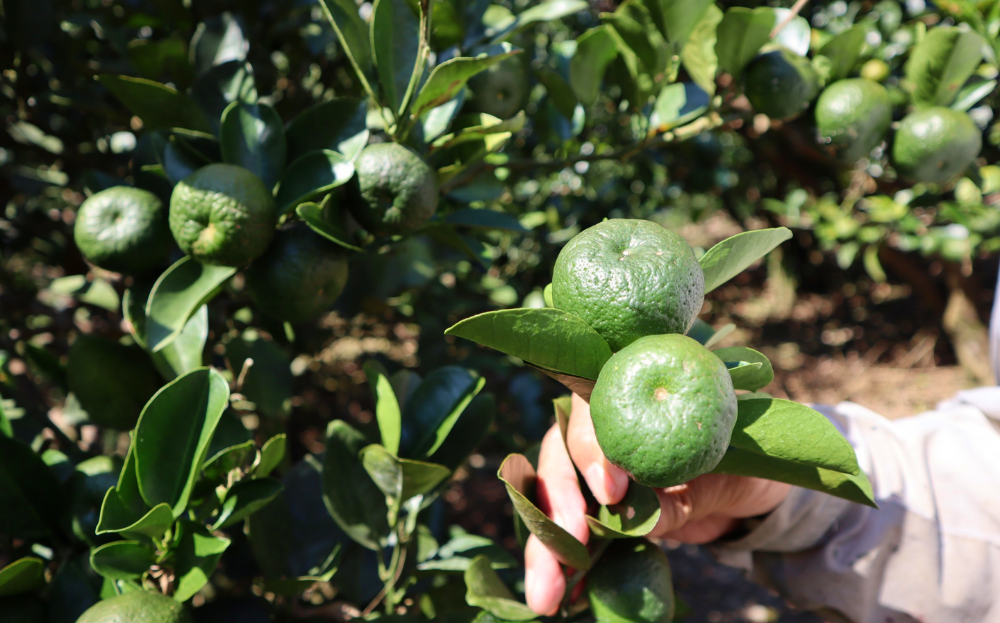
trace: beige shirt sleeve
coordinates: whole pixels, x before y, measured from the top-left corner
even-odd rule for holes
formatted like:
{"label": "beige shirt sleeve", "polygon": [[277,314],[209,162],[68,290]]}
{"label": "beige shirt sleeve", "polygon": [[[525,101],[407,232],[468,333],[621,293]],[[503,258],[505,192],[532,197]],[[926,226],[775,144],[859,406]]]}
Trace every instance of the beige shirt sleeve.
{"label": "beige shirt sleeve", "polygon": [[740,540],[716,543],[713,548],[722,562],[745,569],[755,579],[772,587],[799,608],[818,611],[829,620],[856,623],[1000,623],[1000,388],[984,388],[962,392],[933,411],[894,422],[854,403],[816,407],[836,424],[855,447],[861,467],[869,475],[880,509],[873,509],[796,487],[787,500]]}

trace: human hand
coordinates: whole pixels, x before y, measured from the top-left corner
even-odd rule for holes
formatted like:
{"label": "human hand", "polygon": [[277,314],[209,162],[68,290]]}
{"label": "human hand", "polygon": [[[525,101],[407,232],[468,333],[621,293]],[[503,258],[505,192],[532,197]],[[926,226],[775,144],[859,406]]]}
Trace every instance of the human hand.
{"label": "human hand", "polygon": [[[565,445],[557,424],[550,429],[543,440],[538,461],[537,501],[540,508],[561,527],[586,545],[590,532],[585,519],[586,505],[574,468],[574,462],[597,501],[604,505],[617,503],[624,497],[630,482],[626,473],[608,462],[597,442],[588,404],[574,393],[570,421]],[[749,477],[707,474],[681,485],[656,490],[662,510],[657,525],[649,536],[699,544],[710,542],[732,531],[741,520],[770,512],[786,498],[791,488],[788,484]],[[551,615],[557,612],[566,590],[566,579],[557,556],[532,534],[525,548],[526,573],[525,580],[527,603],[538,614]]]}

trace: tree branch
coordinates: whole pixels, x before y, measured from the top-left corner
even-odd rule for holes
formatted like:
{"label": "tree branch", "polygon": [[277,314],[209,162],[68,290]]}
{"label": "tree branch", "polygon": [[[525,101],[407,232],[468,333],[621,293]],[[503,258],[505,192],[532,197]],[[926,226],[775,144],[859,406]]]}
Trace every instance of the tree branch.
{"label": "tree branch", "polygon": [[785,18],[779,23],[775,27],[770,34],[770,38],[773,39],[797,16],[808,0],[797,0]]}

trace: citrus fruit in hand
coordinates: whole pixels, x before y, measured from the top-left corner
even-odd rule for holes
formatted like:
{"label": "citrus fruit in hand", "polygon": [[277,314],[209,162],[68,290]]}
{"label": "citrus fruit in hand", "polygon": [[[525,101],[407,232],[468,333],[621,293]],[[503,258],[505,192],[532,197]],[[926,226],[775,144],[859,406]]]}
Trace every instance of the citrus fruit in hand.
{"label": "citrus fruit in hand", "polygon": [[273,236],[277,217],[275,204],[270,191],[258,177],[246,169],[235,165],[217,163],[208,165],[190,174],[176,185],[171,196],[169,216],[170,228],[178,244],[185,253],[202,263],[237,267],[246,265],[266,250]]}
{"label": "citrus fruit in hand", "polygon": [[609,461],[627,472],[640,484],[653,487],[668,487],[684,483],[715,468],[726,452],[736,419],[737,403],[731,378],[724,362],[696,341],[682,334],[644,336],[612,356],[601,370],[591,396],[590,405],[597,440]]}
{"label": "citrus fruit in hand", "polygon": [[854,162],[865,157],[882,141],[892,123],[892,108],[887,90],[876,82],[863,78],[852,78],[834,82],[822,92],[816,104],[815,119],[821,142],[842,162]]}
{"label": "citrus fruit in hand", "polygon": [[524,63],[517,55],[498,63],[481,72],[470,79],[468,85],[472,92],[470,108],[476,111],[488,114],[501,119],[509,119],[523,109],[530,92],[530,83]]}
{"label": "citrus fruit in hand", "polygon": [[133,428],[145,404],[160,387],[162,380],[146,353],[138,346],[126,346],[115,341],[87,334],[79,334],[69,351],[66,370],[68,388],[75,396],[92,421],[99,425],[120,430],[128,430]]}
{"label": "citrus fruit in hand", "polygon": [[981,131],[966,113],[943,107],[930,107],[911,112],[901,121],[895,135],[892,154],[893,163],[899,174],[916,182],[938,183],[948,180],[962,171],[974,161],[982,147]]}
{"label": "citrus fruit in hand", "polygon": [[702,307],[704,295],[704,274],[691,248],[681,236],[650,221],[627,219],[613,219],[588,228],[573,238],[560,252],[553,271],[552,300],[555,307],[582,318],[606,340],[612,351],[620,350],[641,336],[668,333],[685,333]]}
{"label": "citrus fruit in hand", "polygon": [[180,602],[164,595],[143,590],[137,590],[100,601],[82,614],[76,623],[193,623],[192,619]]}
{"label": "citrus fruit in hand", "polygon": [[592,611],[598,623],[668,623],[673,620],[675,604],[670,566],[667,557],[657,546],[645,539],[619,539],[611,542],[586,577],[586,587]]}
{"label": "citrus fruit in hand", "polygon": [[356,175],[349,187],[354,195],[349,206],[351,213],[364,228],[376,234],[399,235],[411,233],[425,224],[436,212],[439,197],[435,171],[409,148],[396,143],[381,143],[368,146],[362,151],[355,165]]}
{"label": "citrus fruit in hand", "polygon": [[279,231],[267,252],[252,264],[246,273],[247,287],[259,310],[274,319],[295,323],[313,319],[331,307],[344,289],[348,276],[348,265],[342,249],[300,223]]}
{"label": "citrus fruit in hand", "polygon": [[744,72],[745,94],[756,111],[775,119],[789,118],[803,112],[817,95],[819,90],[819,79],[809,60],[784,49],[779,48],[764,52],[751,61]]}
{"label": "citrus fruit in hand", "polygon": [[83,202],[77,214],[74,229],[74,239],[82,254],[92,263],[107,270],[129,274],[139,274],[149,271],[167,260],[172,244],[167,222],[167,209],[156,195],[148,191],[133,187],[119,186],[98,192]]}

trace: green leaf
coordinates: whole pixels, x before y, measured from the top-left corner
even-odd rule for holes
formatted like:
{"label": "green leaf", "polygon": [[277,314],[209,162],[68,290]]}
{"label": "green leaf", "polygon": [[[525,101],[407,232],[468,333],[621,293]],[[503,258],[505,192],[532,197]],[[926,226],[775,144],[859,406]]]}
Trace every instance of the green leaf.
{"label": "green leaf", "polygon": [[397,458],[382,446],[373,444],[362,449],[360,456],[363,466],[380,490],[397,505],[419,495],[426,495],[451,475],[451,471],[443,466],[425,462]]}
{"label": "green leaf", "polygon": [[646,73],[654,75],[662,71],[658,46],[649,38],[653,28],[648,11],[640,4],[633,0],[625,0],[614,13],[606,13],[601,15],[601,19],[617,34],[616,40],[619,50],[631,53],[643,64]]}
{"label": "green leaf", "polygon": [[147,349],[154,353],[160,351],[177,338],[196,311],[215,296],[223,283],[236,273],[236,268],[202,264],[186,256],[170,267],[158,278],[150,293],[146,308],[146,337],[145,341]]}
{"label": "green leaf", "polygon": [[411,110],[412,117],[419,117],[423,112],[444,104],[456,96],[459,91],[463,89],[470,78],[493,65],[522,51],[511,48],[507,43],[500,46],[492,46],[488,53],[479,54],[475,57],[457,57],[435,66],[416,98]]}
{"label": "green leaf", "polygon": [[291,162],[308,153],[323,150],[332,150],[344,155],[347,160],[353,160],[367,142],[370,133],[366,126],[367,103],[361,98],[336,98],[316,104],[306,109],[291,120],[285,129],[288,159]]}
{"label": "green leaf", "polygon": [[269,438],[262,446],[260,452],[260,458],[259,462],[254,470],[254,476],[260,478],[268,476],[283,460],[287,451],[287,439],[286,434],[282,433]]}
{"label": "green leaf", "polygon": [[243,336],[233,339],[226,344],[226,357],[231,367],[237,374],[241,374],[248,360],[252,361],[244,375],[242,393],[255,405],[258,412],[266,417],[279,418],[287,415],[293,391],[293,377],[288,354],[274,341],[255,336],[249,330]]}
{"label": "green leaf", "polygon": [[492,394],[487,393],[476,396],[463,411],[444,441],[436,451],[429,456],[428,461],[436,464],[443,465],[451,470],[457,469],[487,437],[496,414],[496,400]]}
{"label": "green leaf", "polygon": [[329,150],[322,150],[309,153],[292,162],[281,176],[276,195],[276,201],[279,208],[279,214],[286,214],[298,205],[333,189],[347,182],[354,174],[354,164],[337,152]]}
{"label": "green leaf", "polygon": [[327,444],[323,468],[324,501],[330,514],[345,533],[358,543],[369,549],[379,551],[389,533],[385,496],[367,473],[358,455],[368,443],[364,435],[343,421],[336,420],[331,422],[327,430]]}
{"label": "green leaf", "polygon": [[718,329],[704,344],[705,348],[711,349],[736,330],[735,324],[731,323],[727,323],[727,324]]}
{"label": "green leaf", "polygon": [[359,15],[357,6],[353,0],[320,0],[320,5],[331,24],[351,64],[360,75],[367,76],[371,74],[372,67],[371,46],[368,27]]}
{"label": "green leaf", "polygon": [[865,45],[866,37],[871,27],[865,24],[858,24],[834,37],[819,49],[819,54],[829,59],[831,63],[830,76],[830,82],[845,78],[857,64],[862,55]]}
{"label": "green leaf", "polygon": [[546,66],[542,66],[535,69],[535,75],[545,88],[549,98],[558,112],[568,119],[572,120],[578,101],[575,93],[560,73]]}
{"label": "green leaf", "polygon": [[757,365],[734,367],[729,370],[735,389],[740,390],[757,391],[771,383],[774,377],[773,368],[767,357],[755,350],[742,347],[733,347],[713,351],[716,356],[728,364],[733,363],[748,363]]}
{"label": "green leaf", "polygon": [[234,524],[248,517],[265,506],[283,490],[283,486],[279,481],[269,478],[258,478],[250,480],[243,480],[235,484],[227,491],[220,510],[219,515],[212,527],[214,531]]}
{"label": "green leaf", "polygon": [[445,335],[453,335],[467,339],[555,372],[596,380],[601,369],[612,353],[604,339],[585,322],[572,314],[552,308],[537,309],[512,309],[484,313],[461,321],[445,331]]}
{"label": "green leaf", "polygon": [[655,490],[631,481],[626,495],[619,503],[600,507],[598,517],[586,516],[587,522],[593,534],[599,537],[612,539],[641,537],[647,535],[655,528],[661,512],[660,502]]}
{"label": "green leaf", "polygon": [[434,370],[416,389],[403,410],[400,443],[400,454],[408,458],[424,459],[433,454],[444,442],[462,412],[481,390],[486,382],[483,378],[474,378],[470,372],[458,366],[447,366]]}
{"label": "green leaf", "polygon": [[[806,19],[795,14],[782,28],[774,38],[773,42],[799,56],[807,56],[811,43],[811,27]],[[792,13],[790,9],[782,7],[774,7],[772,10],[774,14],[775,26],[782,23]]]}
{"label": "green leaf", "polygon": [[252,105],[258,101],[258,94],[251,65],[243,60],[233,60],[212,67],[197,77],[191,87],[190,96],[198,105],[208,119],[214,134],[219,134],[222,114],[230,104],[237,102]]}
{"label": "green leaf", "polygon": [[384,100],[395,114],[401,113],[401,106],[414,69],[418,54],[420,22],[409,2],[405,0],[375,0],[372,12],[371,33],[372,55],[379,78],[379,84]]}
{"label": "green leaf", "polygon": [[58,519],[65,507],[66,502],[63,486],[43,460],[27,445],[11,437],[0,435],[0,532],[16,538],[30,539],[45,537],[57,529]]}
{"label": "green leaf", "polygon": [[521,225],[517,218],[507,213],[485,208],[462,208],[449,214],[444,218],[445,222],[455,226],[480,229],[489,231],[500,230],[522,233],[529,231]]}
{"label": "green leaf", "polygon": [[674,46],[683,46],[711,7],[716,6],[712,0],[658,0],[665,27],[664,37]]}
{"label": "green leaf", "polygon": [[13,430],[4,410],[2,404],[0,404],[0,434],[4,435],[8,437],[13,437]]}
{"label": "green leaf", "polygon": [[134,430],[130,435],[130,442],[125,461],[120,472],[118,482],[115,488],[119,495],[119,499],[127,508],[135,520],[146,515],[150,509],[141,496],[136,470],[135,449],[136,448]]}
{"label": "green leaf", "polygon": [[273,188],[285,166],[286,156],[286,144],[283,124],[279,115],[272,107],[262,104],[246,104],[239,102],[234,102],[223,112],[220,133],[220,143],[223,162],[242,166],[258,176],[268,188]]}
{"label": "green leaf", "polygon": [[684,124],[696,118],[706,111],[710,103],[710,96],[700,87],[693,83],[674,83],[666,86],[661,90],[654,104],[653,113],[650,118],[650,126],[658,132],[665,132]]}
{"label": "green leaf", "polygon": [[0,570],[0,597],[7,597],[17,595],[38,589],[45,585],[44,572],[44,564],[42,560],[36,557],[24,557],[12,562]]}
{"label": "green leaf", "polygon": [[591,394],[595,385],[595,381],[590,379],[555,372],[542,367],[532,366],[541,372],[559,382],[572,392],[581,396],[585,401],[589,403]]}
{"label": "green leaf", "polygon": [[101,576],[114,580],[140,579],[156,561],[156,553],[148,546],[138,541],[115,541],[98,547],[92,550],[90,556],[91,567]]}
{"label": "green leaf", "polygon": [[175,517],[180,517],[185,510],[198,473],[206,456],[213,433],[228,403],[229,386],[219,373],[209,368],[202,368],[182,376],[163,387],[147,404],[139,418],[135,434],[135,451],[136,473],[142,497],[150,507],[162,503],[170,504]]}
{"label": "green leaf", "polygon": [[699,260],[705,276],[705,293],[710,292],[738,274],[782,243],[792,237],[792,233],[788,228],[781,227],[770,229],[757,230],[740,233],[720,242],[707,251]]}
{"label": "green leaf", "polygon": [[121,533],[129,538],[136,538],[140,535],[159,540],[174,521],[173,513],[169,504],[163,503],[157,505],[144,514],[140,515],[134,512],[123,499],[117,488],[110,488],[107,492],[103,501],[96,531],[97,535],[112,533]]}
{"label": "green leaf", "polygon": [[312,202],[300,203],[296,208],[296,214],[305,222],[308,227],[318,234],[346,249],[357,252],[364,252],[363,248],[351,244],[349,235],[347,231],[346,219],[341,219],[346,222],[338,223],[334,222],[324,217],[322,207]]}
{"label": "green leaf", "polygon": [[604,75],[608,65],[613,61],[618,54],[617,46],[614,38],[608,31],[608,26],[602,25],[588,30],[577,38],[577,48],[570,61],[569,74],[569,82],[576,96],[584,106],[590,106],[595,102],[601,90]]}
{"label": "green leaf", "polygon": [[[221,481],[225,480],[231,471],[238,468],[245,467],[253,460],[257,451],[253,441],[249,440],[242,443],[237,443],[218,452],[213,453],[210,447],[202,469],[205,477],[211,480]],[[222,417],[219,428],[228,418]]]}
{"label": "green leaf", "polygon": [[704,345],[715,333],[714,328],[706,322],[700,319],[696,319],[687,332],[686,335]]}
{"label": "green leaf", "polygon": [[581,11],[585,11],[590,7],[585,0],[544,0],[518,14],[514,20],[495,33],[489,33],[493,38],[494,43],[508,39],[511,35],[536,23],[553,21]]}
{"label": "green leaf", "polygon": [[527,458],[519,454],[511,454],[503,462],[498,472],[498,477],[503,481],[515,509],[527,528],[533,534],[565,563],[578,571],[590,569],[591,560],[586,546],[571,535],[549,518],[530,501],[529,497],[533,494],[536,478],[535,470]]}
{"label": "green leaf", "polygon": [[964,112],[973,107],[994,90],[997,84],[997,80],[988,80],[984,81],[972,81],[960,90],[950,107],[955,110]]}
{"label": "green leaf", "polygon": [[729,444],[746,451],[786,461],[825,469],[847,474],[859,474],[859,468],[853,448],[828,419],[818,412],[804,405],[789,400],[764,399],[739,400],[737,422]]}
{"label": "green leaf", "polygon": [[772,9],[765,7],[751,9],[740,7],[732,7],[726,11],[717,28],[717,39],[715,51],[720,69],[738,78],[743,69],[769,39],[771,30],[775,24],[775,17]]}
{"label": "green leaf", "polygon": [[209,332],[208,321],[208,305],[202,305],[188,320],[181,331],[172,341],[159,351],[151,354],[154,363],[165,379],[170,380],[203,366],[203,355]]}
{"label": "green leaf", "polygon": [[715,49],[717,42],[717,28],[723,17],[723,12],[713,3],[694,27],[684,45],[681,52],[682,64],[693,82],[699,86],[710,95],[714,95],[716,88],[715,77],[719,64]]}
{"label": "green leaf", "polygon": [[463,572],[468,569],[474,559],[479,556],[487,557],[492,569],[502,569],[513,568],[517,566],[517,562],[504,548],[485,537],[463,533],[453,537],[446,543],[439,548],[432,559],[420,563],[417,568],[422,571],[459,571]]}
{"label": "green leaf", "polygon": [[930,106],[947,106],[954,101],[960,89],[974,72],[982,61],[985,42],[982,37],[974,31],[951,27],[937,26],[929,30],[923,40],[913,48],[909,60],[906,65],[906,78],[914,86],[913,99],[916,104]]}
{"label": "green leaf", "polygon": [[103,74],[98,76],[98,80],[114,94],[133,114],[141,119],[146,129],[177,127],[211,133],[211,126],[194,101],[186,95],[166,85],[149,80],[121,75]]}
{"label": "green leaf", "polygon": [[230,544],[230,540],[212,535],[199,525],[183,519],[178,524],[178,534],[175,541],[176,555],[175,573],[177,581],[173,598],[179,602],[184,602],[192,597],[207,584],[221,557]]}
{"label": "green leaf", "polygon": [[482,554],[473,559],[464,574],[464,578],[467,589],[466,596],[466,602],[471,606],[481,608],[486,611],[504,621],[533,621],[539,616],[526,605],[516,600],[513,594],[492,568],[488,557]]}
{"label": "green leaf", "polygon": [[191,61],[199,74],[214,66],[233,61],[242,61],[246,59],[249,48],[249,42],[244,32],[240,19],[227,11],[220,15],[212,16],[199,23],[191,40]]}
{"label": "green leaf", "polygon": [[382,445],[392,454],[398,454],[400,445],[401,427],[401,410],[394,391],[387,374],[383,367],[376,360],[370,360],[365,363],[363,368],[376,404],[376,418],[380,432]]}

